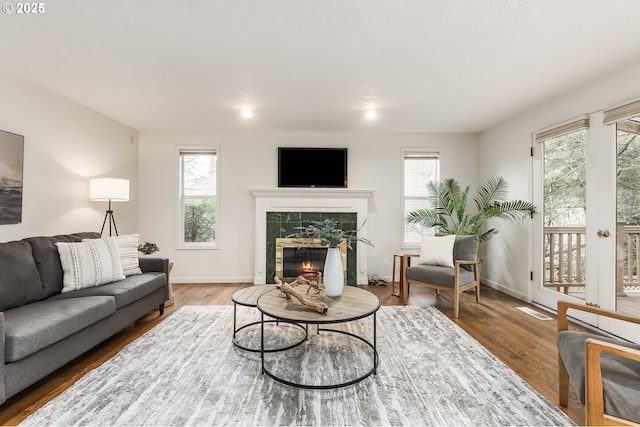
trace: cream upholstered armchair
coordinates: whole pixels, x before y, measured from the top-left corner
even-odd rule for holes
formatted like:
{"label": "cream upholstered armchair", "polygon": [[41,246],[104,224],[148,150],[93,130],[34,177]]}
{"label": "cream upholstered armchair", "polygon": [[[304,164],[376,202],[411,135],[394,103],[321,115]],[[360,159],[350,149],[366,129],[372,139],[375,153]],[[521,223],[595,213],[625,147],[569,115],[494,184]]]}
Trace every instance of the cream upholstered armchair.
{"label": "cream upholstered armchair", "polygon": [[[418,264],[411,267],[408,259],[402,262],[406,269],[402,278],[407,282],[401,286],[408,293],[410,284],[418,284],[435,289],[438,293],[442,290],[452,292],[454,301],[454,318],[459,318],[459,304],[461,292],[475,288],[476,294],[476,302],[479,302],[480,295],[479,264],[477,260],[477,254],[479,243],[478,237],[474,235],[450,235],[446,236],[425,237],[422,242]],[[416,255],[404,255],[409,258]]]}
{"label": "cream upholstered armchair", "polygon": [[605,337],[583,332],[569,330],[567,314],[568,309],[574,309],[633,323],[640,324],[640,318],[582,304],[560,301],[558,305],[558,335],[557,339],[559,355],[559,403],[566,407],[568,403],[569,380],[573,384],[579,399],[585,406],[585,420],[587,425],[633,425],[640,424],[640,346],[621,339]]}

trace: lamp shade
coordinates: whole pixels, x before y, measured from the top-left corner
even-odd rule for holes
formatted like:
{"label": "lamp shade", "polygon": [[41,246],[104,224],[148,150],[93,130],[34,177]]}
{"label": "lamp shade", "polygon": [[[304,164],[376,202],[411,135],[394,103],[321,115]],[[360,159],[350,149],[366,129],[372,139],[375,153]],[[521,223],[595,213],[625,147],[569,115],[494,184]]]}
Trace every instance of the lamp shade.
{"label": "lamp shade", "polygon": [[129,180],[116,178],[95,178],[89,180],[89,199],[92,201],[104,201],[108,200],[115,201],[129,201]]}

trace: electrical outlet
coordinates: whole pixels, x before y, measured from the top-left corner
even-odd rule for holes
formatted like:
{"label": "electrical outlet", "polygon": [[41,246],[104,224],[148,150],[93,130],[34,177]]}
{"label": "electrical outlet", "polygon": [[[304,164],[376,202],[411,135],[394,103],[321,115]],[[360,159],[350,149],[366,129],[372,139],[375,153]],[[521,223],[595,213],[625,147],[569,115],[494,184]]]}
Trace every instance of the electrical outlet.
{"label": "electrical outlet", "polygon": [[388,259],[384,259],[383,263],[383,267],[385,268],[389,268],[389,261]]}

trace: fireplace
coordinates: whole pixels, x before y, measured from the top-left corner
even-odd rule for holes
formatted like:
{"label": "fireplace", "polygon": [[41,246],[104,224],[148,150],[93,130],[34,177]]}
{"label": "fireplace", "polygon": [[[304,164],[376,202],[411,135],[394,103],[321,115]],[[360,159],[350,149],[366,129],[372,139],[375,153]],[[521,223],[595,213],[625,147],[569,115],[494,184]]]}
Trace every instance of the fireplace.
{"label": "fireplace", "polygon": [[[273,278],[276,274],[276,238],[285,238],[293,233],[296,226],[303,226],[310,221],[320,221],[326,218],[338,219],[340,228],[347,230],[358,229],[361,237],[368,238],[368,200],[373,196],[374,190],[342,188],[338,189],[315,188],[311,189],[278,188],[276,189],[254,189],[250,190],[255,199],[255,218],[256,224],[254,285],[274,283]],[[357,243],[343,255],[343,266],[347,271],[346,285],[363,285],[367,283],[367,245]]]}
{"label": "fireplace", "polygon": [[[319,273],[323,271],[327,250],[327,246],[321,246],[319,240],[309,239],[276,238],[275,243],[275,275],[284,281],[294,281],[299,275],[312,280],[317,278]],[[347,279],[347,270],[348,266],[346,245],[341,245],[342,263],[345,280]]]}

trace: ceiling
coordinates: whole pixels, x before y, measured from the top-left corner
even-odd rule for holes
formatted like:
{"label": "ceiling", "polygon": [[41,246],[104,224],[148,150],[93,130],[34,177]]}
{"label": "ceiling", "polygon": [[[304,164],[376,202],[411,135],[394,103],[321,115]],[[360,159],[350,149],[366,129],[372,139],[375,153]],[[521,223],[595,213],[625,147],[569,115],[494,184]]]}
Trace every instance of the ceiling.
{"label": "ceiling", "polygon": [[[454,132],[479,132],[546,100],[640,61],[640,0],[200,0],[57,0],[44,2],[44,14],[0,14],[0,67],[139,130],[224,130],[249,129],[299,131]],[[244,106],[254,109],[254,117],[245,120],[239,113]],[[370,108],[378,111],[376,120],[365,120],[364,111]]]}

